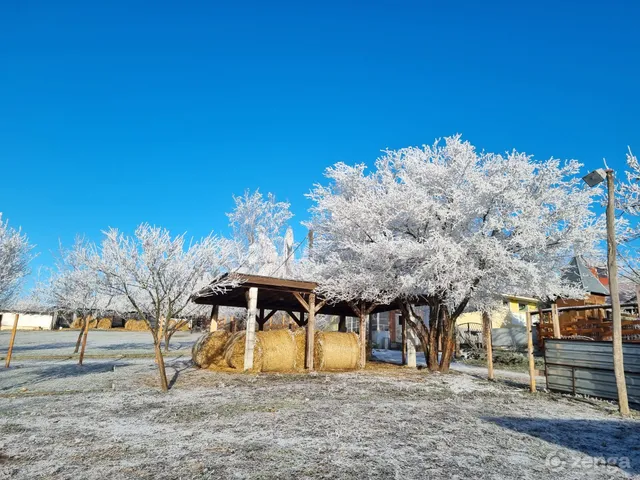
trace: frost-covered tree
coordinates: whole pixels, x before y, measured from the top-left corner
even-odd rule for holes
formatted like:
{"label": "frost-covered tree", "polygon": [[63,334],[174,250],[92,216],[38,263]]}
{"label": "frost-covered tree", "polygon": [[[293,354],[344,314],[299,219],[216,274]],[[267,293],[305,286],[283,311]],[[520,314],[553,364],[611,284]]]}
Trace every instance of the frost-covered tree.
{"label": "frost-covered tree", "polygon": [[278,269],[284,260],[284,235],[288,222],[293,216],[289,209],[291,204],[284,202],[277,202],[273,194],[268,193],[265,199],[257,189],[253,194],[246,190],[243,196],[234,196],[235,207],[233,211],[227,214],[236,246],[236,265],[239,272],[271,276]]}
{"label": "frost-covered tree", "polygon": [[77,239],[73,247],[68,250],[61,249],[61,253],[52,270],[48,283],[43,286],[39,286],[36,290],[43,293],[42,298],[46,299],[46,303],[57,309],[61,309],[79,314],[83,320],[83,326],[80,330],[74,353],[78,352],[83,333],[86,338],[90,320],[109,310],[116,310],[123,305],[122,297],[104,288],[97,273],[85,262],[90,253],[91,245],[81,239]]}
{"label": "frost-covered tree", "polygon": [[98,276],[102,292],[126,299],[129,311],[134,311],[146,322],[152,336],[163,391],[169,390],[161,348],[161,343],[164,338],[166,348],[176,325],[171,323],[171,319],[185,317],[201,307],[191,302],[191,295],[208,284],[214,293],[223,291],[237,284],[235,280],[221,279],[233,252],[233,247],[228,240],[212,235],[187,243],[184,235],[173,236],[165,229],[143,224],[136,229],[134,236],[125,235],[116,229],[110,229],[104,233],[104,238],[100,244],[85,250],[83,264]]}
{"label": "frost-covered tree", "polygon": [[20,290],[24,278],[29,272],[28,264],[32,258],[31,252],[33,248],[29,243],[27,236],[22,233],[20,229],[15,229],[9,226],[8,221],[3,221],[1,212],[0,215],[0,308],[7,308],[15,299]]}
{"label": "frost-covered tree", "polygon": [[640,260],[637,253],[637,244],[640,238],[640,164],[630,148],[626,156],[627,164],[626,179],[619,183],[616,193],[616,206],[619,210],[620,215],[617,227],[621,230],[617,236],[621,244],[618,252],[621,258],[621,275],[636,285],[640,285]]}
{"label": "frost-covered tree", "polygon": [[[429,146],[388,151],[377,161],[373,172],[367,173],[364,165],[350,166],[340,163],[326,170],[329,186],[316,185],[309,196],[314,202],[310,224],[317,235],[312,256],[320,283],[319,293],[335,301],[361,302],[364,307],[400,300],[407,319],[422,343],[430,368],[446,371],[452,358],[455,319],[469,306],[487,311],[500,302],[500,294],[515,292],[543,298],[579,294],[572,286],[563,284],[560,271],[572,255],[590,253],[602,232],[590,207],[596,192],[582,187],[577,175],[580,165],[577,161],[561,162],[557,160],[535,161],[530,156],[514,151],[504,155],[476,151],[472,145],[455,136]],[[421,319],[411,305],[420,302],[430,306],[428,319]],[[438,338],[442,338],[443,354],[438,362]]]}

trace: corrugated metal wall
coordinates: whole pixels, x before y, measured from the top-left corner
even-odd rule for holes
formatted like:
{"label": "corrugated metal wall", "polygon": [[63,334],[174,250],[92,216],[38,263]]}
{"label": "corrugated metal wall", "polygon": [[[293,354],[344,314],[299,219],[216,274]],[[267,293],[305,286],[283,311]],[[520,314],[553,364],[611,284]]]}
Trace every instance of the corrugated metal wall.
{"label": "corrugated metal wall", "polygon": [[[545,339],[545,358],[547,385],[550,390],[555,391],[586,395],[608,399],[617,400],[617,391],[613,365],[612,342],[600,342],[554,339]],[[623,354],[629,402],[640,405],[640,344],[624,343],[623,348]]]}

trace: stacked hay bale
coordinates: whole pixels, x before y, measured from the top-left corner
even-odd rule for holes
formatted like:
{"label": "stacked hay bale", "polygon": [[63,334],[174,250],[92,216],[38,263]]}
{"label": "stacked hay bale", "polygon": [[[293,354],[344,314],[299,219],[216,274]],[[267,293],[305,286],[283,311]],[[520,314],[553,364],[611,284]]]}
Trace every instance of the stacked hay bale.
{"label": "stacked hay bale", "polygon": [[[240,370],[244,369],[245,338],[246,331],[241,331],[231,334],[225,346],[224,353],[224,359],[228,366]],[[254,370],[257,364],[256,359],[256,352],[254,348]]]}
{"label": "stacked hay bale", "polygon": [[215,331],[210,333],[206,334],[199,338],[192,348],[192,358],[195,365],[201,368],[206,368],[220,366],[226,366],[225,355],[225,347],[230,336],[229,332],[223,331]]}
{"label": "stacked hay bale", "polygon": [[297,345],[295,337],[291,331],[282,329],[269,331],[257,332],[256,350],[258,350],[261,372],[286,372],[295,370],[297,361]]}
{"label": "stacked hay bale", "polygon": [[176,327],[176,325],[178,326],[177,331],[188,331],[190,330],[188,322],[185,320],[179,320],[171,319],[169,323],[169,328],[172,329]]}
{"label": "stacked hay bale", "polygon": [[[287,329],[256,332],[256,339],[252,372],[291,372],[305,370],[306,332],[303,328],[294,332]],[[194,364],[202,368],[223,368],[227,366],[239,371],[244,371],[244,362],[246,331],[231,334],[225,331],[215,331],[202,336],[193,347],[192,354]],[[319,331],[315,333],[314,348],[314,366],[316,370],[326,371],[337,370],[352,370],[360,368],[360,345],[358,335],[354,333],[326,332]]]}
{"label": "stacked hay bale", "polygon": [[101,329],[111,329],[112,327],[112,319],[110,318],[102,318],[98,320],[96,328]]}
{"label": "stacked hay bale", "polygon": [[[256,332],[256,342],[254,348],[254,356],[252,372],[288,372],[296,370],[297,354],[296,338],[290,330],[273,330]],[[244,361],[246,332],[242,331],[231,335],[225,347],[224,357],[229,366],[238,370],[244,370]]]}
{"label": "stacked hay bale", "polygon": [[[78,317],[71,323],[70,328],[76,329],[80,329],[84,328],[84,318],[80,317]],[[98,323],[97,319],[90,319],[88,328],[93,329],[97,328]]]}
{"label": "stacked hay bale", "polygon": [[76,316],[70,325],[70,328],[74,329],[78,329],[83,328],[84,324],[84,319],[81,317],[77,317]]}
{"label": "stacked hay bale", "polygon": [[318,370],[352,370],[361,368],[360,355],[360,344],[358,335],[354,333],[331,332],[315,331],[314,352],[314,367]]}
{"label": "stacked hay bale", "polygon": [[296,345],[296,369],[301,371],[305,369],[306,347],[306,329],[299,328],[301,329],[294,330],[293,333],[295,339]]}
{"label": "stacked hay bale", "polygon": [[146,322],[144,320],[128,319],[125,324],[125,330],[134,331],[146,331],[149,329]]}

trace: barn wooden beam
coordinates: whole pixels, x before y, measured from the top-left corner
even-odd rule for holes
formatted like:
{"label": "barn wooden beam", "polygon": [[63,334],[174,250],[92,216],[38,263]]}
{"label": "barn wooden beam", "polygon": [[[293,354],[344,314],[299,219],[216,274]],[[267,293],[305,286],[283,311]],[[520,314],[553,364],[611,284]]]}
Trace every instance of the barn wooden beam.
{"label": "barn wooden beam", "polygon": [[346,315],[340,315],[339,318],[338,331],[343,333],[347,331],[346,322]]}
{"label": "barn wooden beam", "polygon": [[308,319],[306,329],[306,368],[310,371],[314,370],[314,345],[315,323],[315,315],[316,311],[315,298],[315,294],[310,293],[308,299],[309,299],[308,308]]}
{"label": "barn wooden beam", "polygon": [[306,323],[304,319],[304,313],[300,312],[298,317],[293,311],[287,311],[287,312],[296,323],[297,325],[301,327],[305,325]]}
{"label": "barn wooden beam", "polygon": [[247,290],[247,304],[248,314],[246,327],[245,344],[244,367],[245,372],[253,368],[255,343],[256,339],[255,332],[257,308],[258,288],[252,287]]}
{"label": "barn wooden beam", "polygon": [[[293,292],[294,297],[295,297],[306,312],[310,312],[310,306],[300,293],[296,292]],[[310,296],[312,295],[311,293]],[[315,294],[314,297],[315,299]]]}
{"label": "barn wooden beam", "polygon": [[317,304],[315,306],[315,313],[317,314],[322,307],[327,303],[327,299],[323,300]]}
{"label": "barn wooden beam", "polygon": [[210,316],[210,324],[209,331],[212,332],[217,330],[218,326],[219,309],[219,305],[213,305],[212,308]]}

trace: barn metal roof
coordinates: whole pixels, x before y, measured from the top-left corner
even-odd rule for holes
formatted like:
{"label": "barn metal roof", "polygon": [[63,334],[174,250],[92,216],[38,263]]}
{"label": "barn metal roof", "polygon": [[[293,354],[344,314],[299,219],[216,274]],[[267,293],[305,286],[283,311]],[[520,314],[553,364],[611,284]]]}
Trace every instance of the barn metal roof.
{"label": "barn metal roof", "polygon": [[574,257],[565,270],[563,274],[564,279],[583,288],[584,290],[593,294],[608,296],[610,291],[605,287],[588,267],[581,257]]}

